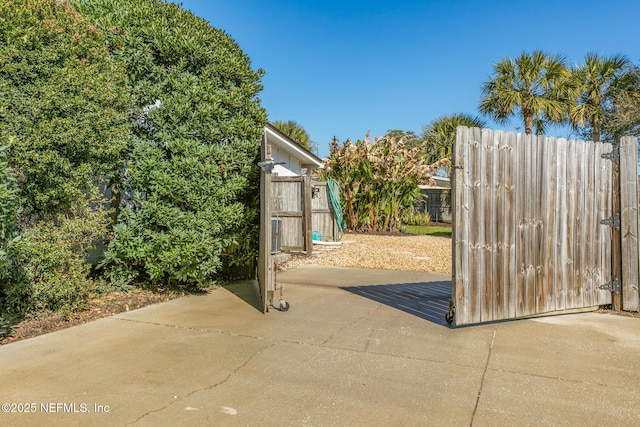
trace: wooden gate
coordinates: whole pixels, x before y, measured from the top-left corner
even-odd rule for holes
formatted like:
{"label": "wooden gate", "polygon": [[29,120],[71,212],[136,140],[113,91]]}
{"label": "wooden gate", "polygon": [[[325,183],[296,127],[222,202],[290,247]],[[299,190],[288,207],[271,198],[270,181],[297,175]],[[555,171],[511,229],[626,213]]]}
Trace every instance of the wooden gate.
{"label": "wooden gate", "polygon": [[[452,312],[458,325],[517,318],[547,313],[592,310],[600,305],[611,303],[611,292],[606,289],[607,283],[614,292],[616,281],[612,281],[612,242],[616,229],[600,222],[614,215],[614,193],[612,184],[617,165],[601,155],[613,151],[610,144],[459,127],[453,161],[454,167],[453,198],[454,207]],[[628,289],[630,305],[638,296],[637,181],[637,147],[634,159],[632,154],[620,165],[626,175],[635,177],[621,180],[627,191],[627,208],[622,209],[622,235],[627,234],[627,251],[624,257],[635,257],[628,268],[628,277],[621,276],[623,293]],[[623,141],[623,147],[635,146],[635,137]],[[630,277],[635,268],[635,280]]]}

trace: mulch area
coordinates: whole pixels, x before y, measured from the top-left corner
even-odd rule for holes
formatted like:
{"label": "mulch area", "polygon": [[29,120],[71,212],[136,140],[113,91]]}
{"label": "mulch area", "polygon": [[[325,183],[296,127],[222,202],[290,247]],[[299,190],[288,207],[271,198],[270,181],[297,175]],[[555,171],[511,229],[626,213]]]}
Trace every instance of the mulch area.
{"label": "mulch area", "polygon": [[161,293],[139,289],[133,289],[128,292],[112,292],[96,295],[89,300],[85,309],[65,317],[56,314],[39,318],[26,319],[13,326],[11,333],[0,340],[0,345],[6,344],[63,329],[120,313],[167,301],[184,295],[184,293]]}

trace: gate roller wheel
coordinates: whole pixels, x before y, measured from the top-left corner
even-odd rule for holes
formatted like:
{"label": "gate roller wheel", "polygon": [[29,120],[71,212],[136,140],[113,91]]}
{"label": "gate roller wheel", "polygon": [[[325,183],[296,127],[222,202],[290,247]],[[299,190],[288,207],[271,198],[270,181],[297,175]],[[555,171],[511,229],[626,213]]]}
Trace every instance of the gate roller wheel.
{"label": "gate roller wheel", "polygon": [[454,315],[454,314],[451,310],[445,315],[445,319],[448,324],[451,325],[453,321]]}
{"label": "gate roller wheel", "polygon": [[280,305],[279,310],[284,312],[288,311],[290,307],[289,303],[284,300],[280,300]]}

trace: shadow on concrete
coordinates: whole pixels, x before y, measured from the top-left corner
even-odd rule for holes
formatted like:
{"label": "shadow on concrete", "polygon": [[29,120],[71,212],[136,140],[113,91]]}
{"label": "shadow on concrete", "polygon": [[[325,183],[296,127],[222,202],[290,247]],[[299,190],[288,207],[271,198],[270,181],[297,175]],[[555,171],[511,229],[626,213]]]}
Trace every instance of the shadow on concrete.
{"label": "shadow on concrete", "polygon": [[258,282],[255,280],[247,280],[243,281],[235,282],[223,285],[223,288],[227,290],[257,310],[262,312],[262,302],[260,298],[260,294]]}
{"label": "shadow on concrete", "polygon": [[451,281],[434,281],[428,282],[376,285],[349,287],[342,287],[341,289],[397,309],[442,326],[448,326],[445,320],[445,316],[449,309],[452,285]]}

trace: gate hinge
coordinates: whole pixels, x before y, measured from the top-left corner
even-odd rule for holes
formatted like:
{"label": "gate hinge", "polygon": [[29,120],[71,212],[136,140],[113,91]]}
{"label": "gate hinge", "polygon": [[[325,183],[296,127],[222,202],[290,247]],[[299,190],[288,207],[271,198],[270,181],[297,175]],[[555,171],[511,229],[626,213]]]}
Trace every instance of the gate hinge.
{"label": "gate hinge", "polygon": [[614,278],[613,280],[604,284],[599,286],[599,289],[608,291],[616,293],[620,292],[620,286],[619,282],[617,278]]}
{"label": "gate hinge", "polygon": [[618,164],[620,163],[620,145],[618,144],[612,144],[612,151],[610,152],[601,154],[601,157],[605,159],[609,159]]}
{"label": "gate hinge", "polygon": [[615,230],[620,230],[621,228],[620,215],[621,214],[617,213],[616,214],[610,217],[600,220],[600,224],[605,225],[613,226],[617,229]]}

